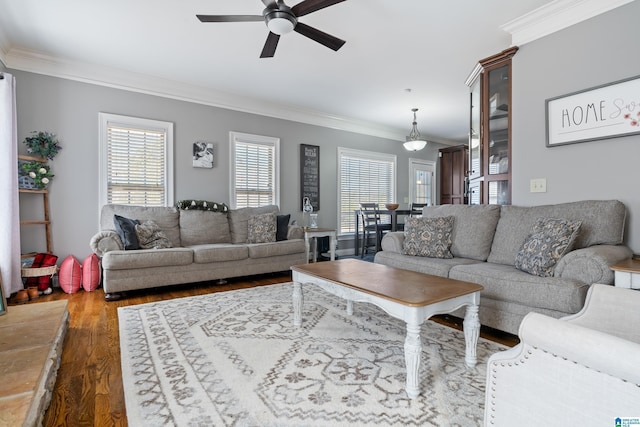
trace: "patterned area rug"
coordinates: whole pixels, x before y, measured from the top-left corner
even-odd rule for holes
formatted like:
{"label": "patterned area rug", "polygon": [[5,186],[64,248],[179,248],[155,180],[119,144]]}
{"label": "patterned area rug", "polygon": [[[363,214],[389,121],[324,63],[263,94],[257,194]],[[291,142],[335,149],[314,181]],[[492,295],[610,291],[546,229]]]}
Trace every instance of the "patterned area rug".
{"label": "patterned area rug", "polygon": [[428,320],[422,327],[423,353],[421,365],[421,396],[413,401],[406,397],[404,350],[405,325],[371,304],[354,303],[354,315],[346,315],[345,301],[313,286],[304,286],[303,326],[299,329],[292,326],[292,284],[286,283],[119,308],[122,366],[128,422],[132,426],[408,426],[477,426],[482,424],[486,363],[489,356],[505,347],[480,338],[478,345],[478,365],[471,370],[464,364],[464,336],[461,332]]}

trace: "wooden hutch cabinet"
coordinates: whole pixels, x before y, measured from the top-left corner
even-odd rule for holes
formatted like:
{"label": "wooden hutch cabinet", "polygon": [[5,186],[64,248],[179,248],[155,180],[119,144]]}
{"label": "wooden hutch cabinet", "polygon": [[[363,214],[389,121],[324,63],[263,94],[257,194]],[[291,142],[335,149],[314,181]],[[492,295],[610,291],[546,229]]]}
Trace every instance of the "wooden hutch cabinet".
{"label": "wooden hutch cabinet", "polygon": [[511,59],[517,52],[518,47],[513,47],[480,61],[466,81],[470,89],[469,169],[468,176],[468,204],[498,204],[503,205],[511,203]]}

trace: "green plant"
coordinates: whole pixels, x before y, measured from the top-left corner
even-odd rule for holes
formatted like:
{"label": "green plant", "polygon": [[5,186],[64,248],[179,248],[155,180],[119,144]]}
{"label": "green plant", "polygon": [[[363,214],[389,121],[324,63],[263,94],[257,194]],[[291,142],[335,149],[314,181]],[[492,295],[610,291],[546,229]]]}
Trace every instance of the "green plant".
{"label": "green plant", "polygon": [[26,175],[33,179],[35,184],[38,189],[42,189],[46,188],[50,181],[54,176],[51,172],[51,167],[41,162],[34,161],[30,162],[20,163],[20,170],[22,175]]}
{"label": "green plant", "polygon": [[45,131],[34,131],[30,133],[34,136],[27,137],[23,142],[27,147],[27,152],[31,154],[52,160],[57,154],[62,147],[60,146],[55,134]]}

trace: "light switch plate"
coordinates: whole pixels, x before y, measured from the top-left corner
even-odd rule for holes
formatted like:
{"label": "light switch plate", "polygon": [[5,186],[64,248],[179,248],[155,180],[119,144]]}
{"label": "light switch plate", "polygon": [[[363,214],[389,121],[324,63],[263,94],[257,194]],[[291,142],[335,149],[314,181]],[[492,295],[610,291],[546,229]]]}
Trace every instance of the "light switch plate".
{"label": "light switch plate", "polygon": [[530,192],[534,193],[537,192],[546,192],[546,178],[539,178],[535,179],[531,179],[530,182]]}

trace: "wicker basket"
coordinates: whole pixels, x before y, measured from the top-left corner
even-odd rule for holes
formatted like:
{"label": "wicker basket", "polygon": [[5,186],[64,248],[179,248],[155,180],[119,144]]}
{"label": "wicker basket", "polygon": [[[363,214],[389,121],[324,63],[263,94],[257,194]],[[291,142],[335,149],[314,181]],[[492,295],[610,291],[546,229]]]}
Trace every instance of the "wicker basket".
{"label": "wicker basket", "polygon": [[21,270],[21,277],[32,277],[51,276],[57,273],[58,268],[55,264],[54,266],[36,268],[28,267],[23,267]]}

